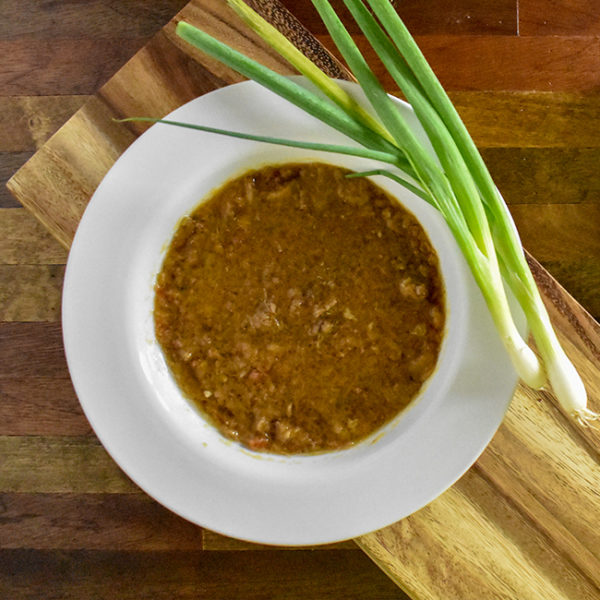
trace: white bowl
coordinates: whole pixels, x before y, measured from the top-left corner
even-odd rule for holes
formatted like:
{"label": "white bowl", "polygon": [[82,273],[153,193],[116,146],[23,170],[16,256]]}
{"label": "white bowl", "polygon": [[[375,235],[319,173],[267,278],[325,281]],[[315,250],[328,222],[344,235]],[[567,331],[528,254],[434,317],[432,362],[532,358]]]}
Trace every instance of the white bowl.
{"label": "white bowl", "polygon": [[[373,161],[273,146],[155,124],[123,154],[100,185],[84,214],[70,253],[64,287],[63,330],[69,368],[80,402],[95,432],[114,459],[141,488],[170,509],[195,523],[234,537],[270,544],[317,544],[346,539],[383,527],[421,508],[447,488],[474,462],[501,422],[517,380],[459,250],[442,218],[434,209],[390,180],[377,177],[376,182],[402,202],[421,222],[438,254],[446,291],[447,328],[436,370],[416,400],[384,429],[349,450],[305,456],[283,456],[252,452],[223,438],[181,394],[169,372],[153,331],[154,280],[178,220],[227,179],[265,164],[319,160],[358,170],[373,168]],[[345,138],[253,83],[247,81],[206,95],[179,108],[169,118],[254,133],[314,141],[348,144]],[[422,136],[409,106],[398,101],[399,107]],[[343,84],[359,97],[356,85]]]}

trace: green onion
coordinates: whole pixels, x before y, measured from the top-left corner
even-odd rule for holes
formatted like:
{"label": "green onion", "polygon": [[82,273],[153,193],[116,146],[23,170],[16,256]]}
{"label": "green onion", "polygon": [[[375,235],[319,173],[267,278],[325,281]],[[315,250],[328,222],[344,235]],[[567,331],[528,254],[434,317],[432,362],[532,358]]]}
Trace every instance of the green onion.
{"label": "green onion", "polygon": [[346,174],[346,178],[366,177],[379,175],[384,176],[398,183],[436,208],[437,208],[432,198],[410,182],[396,174],[384,169],[374,169],[367,171],[355,172]]}
{"label": "green onion", "polygon": [[[393,154],[361,147],[347,146],[290,140],[273,137],[243,133],[205,126],[170,120],[146,117],[132,117],[115,120],[118,122],[144,122],[159,123],[223,135],[225,136],[272,144],[311,150],[356,156],[368,159],[391,163],[395,162],[397,157]],[[422,194],[418,188],[415,188],[415,193]]]}
{"label": "green onion", "polygon": [[186,41],[222,62],[246,77],[250,78],[294,104],[313,116],[363,145],[375,149],[386,151],[394,151],[398,150],[388,140],[359,121],[354,114],[349,114],[340,107],[323,101],[320,97],[251,59],[236,51],[186,22],[182,21],[177,24],[176,33]]}
{"label": "green onion", "polygon": [[361,106],[358,102],[337,83],[320,70],[316,65],[303,54],[284,36],[275,28],[261,17],[241,0],[228,0],[229,4],[246,23],[264,39],[268,39],[270,46],[332,100],[344,110],[384,137],[393,142],[389,132]]}
{"label": "green onion", "polygon": [[[229,4],[255,32],[302,74],[306,76],[324,96],[318,95],[248,58],[187,23],[179,22],[176,31],[183,39],[247,77],[252,79],[358,143],[359,147],[304,142],[256,135],[156,119],[128,119],[161,122],[235,137],[316,150],[356,155],[385,163],[392,168],[368,170],[348,176],[384,175],[393,179],[439,210],[457,241],[480,289],[505,347],[521,380],[538,389],[548,380],[557,398],[568,414],[584,425],[600,417],[587,408],[587,395],[580,377],[559,343],[526,260],[513,220],[472,139],[447,95],[389,0],[366,0],[375,17],[362,0],[344,0],[357,24],[411,105],[434,150],[434,156],[422,144],[375,76],[344,26],[327,0],[312,0],[331,36],[370,103],[376,118],[366,111],[336,82],[323,73],[274,28],[240,0],[228,0]],[[508,302],[505,286],[511,290],[524,312],[541,357],[541,362],[518,332]]]}

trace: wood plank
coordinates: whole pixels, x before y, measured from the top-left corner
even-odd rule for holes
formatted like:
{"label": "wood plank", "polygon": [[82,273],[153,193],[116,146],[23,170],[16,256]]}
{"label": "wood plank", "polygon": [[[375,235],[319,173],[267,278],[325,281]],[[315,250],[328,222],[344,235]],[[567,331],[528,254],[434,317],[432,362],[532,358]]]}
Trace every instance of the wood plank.
{"label": "wood plank", "polygon": [[[600,140],[595,128],[600,126],[600,99],[596,96],[585,96],[574,94],[520,93],[466,92],[453,92],[451,96],[478,145],[483,148],[523,147],[573,147],[587,149],[579,153],[572,148],[567,151],[571,154],[559,155],[547,169],[559,168],[561,159],[570,160],[566,166],[576,167],[568,170],[574,176],[551,177],[551,173],[540,175],[554,182],[570,182],[574,180],[581,186],[596,179],[583,177],[589,170],[594,168],[594,153],[587,148],[597,148]],[[33,177],[37,182],[44,161],[38,157],[27,168],[21,176],[31,173],[32,181],[31,203],[44,198],[48,191],[44,182],[40,180],[35,189]],[[63,184],[66,177],[65,169],[53,156],[51,164]],[[580,178],[575,176],[577,161],[584,161]],[[19,193],[18,177],[11,183],[14,193]],[[125,147],[132,138],[117,143]],[[155,111],[161,114],[168,108],[162,107]],[[523,160],[533,156],[523,154]],[[70,197],[78,195],[72,189]],[[131,105],[130,110],[142,108]],[[127,107],[120,106],[120,110],[127,111]],[[102,178],[99,172],[94,178]]]}
{"label": "wood plank", "polygon": [[144,45],[146,38],[124,39],[62,39],[44,40],[34,43],[26,39],[19,38],[14,40],[0,40],[0,55],[4,57],[0,67],[0,95],[58,95],[62,93],[75,94],[92,94],[117,70]]}
{"label": "wood plank", "polygon": [[6,187],[6,183],[13,174],[24,165],[27,160],[33,155],[33,151],[25,152],[0,152],[0,208],[11,208],[20,207],[21,205]]}
{"label": "wood plank", "polygon": [[[476,1],[470,0],[429,0],[425,3],[420,0],[405,0],[395,3],[396,9],[413,35],[443,34],[458,35],[484,34],[489,35],[517,35],[517,0],[499,0],[495,1],[485,0]],[[315,34],[325,34],[327,30],[310,2],[297,2],[297,0],[283,0],[283,4],[299,19],[308,30]],[[333,0],[332,5],[351,33],[355,34],[360,31],[341,0]]]}
{"label": "wood plank", "polygon": [[580,35],[591,36],[600,34],[600,4],[595,0],[519,0],[519,32],[521,36],[566,35]]}
{"label": "wood plank", "polygon": [[559,259],[557,260],[547,260],[543,262],[544,268],[548,270],[557,281],[571,294],[579,299],[582,306],[590,313],[591,317],[597,320],[600,320],[600,296],[598,292],[600,289],[600,265],[597,259],[588,259],[565,262]]}
{"label": "wood plank", "polygon": [[600,150],[596,148],[483,148],[482,155],[496,184],[509,204],[574,204],[583,202],[600,203],[600,179],[596,176],[600,162]]}
{"label": "wood plank", "polygon": [[94,436],[0,436],[0,454],[3,458],[0,482],[0,492],[53,493],[143,493],[119,468]]}
{"label": "wood plank", "polygon": [[[600,363],[600,326],[583,307],[570,296],[566,291],[541,265],[533,256],[527,254],[526,258],[538,286],[542,292],[542,298],[560,340],[573,347],[574,356],[578,358],[580,352],[584,360],[581,360],[582,366],[586,369]],[[585,438],[589,435],[595,435],[595,428],[580,428],[579,433]],[[593,374],[588,374],[588,380],[597,381]]]}
{"label": "wood plank", "polygon": [[600,138],[596,133],[600,127],[600,97],[596,94],[582,94],[574,92],[508,92],[500,91],[478,92],[454,91],[449,94],[476,143],[481,148],[517,147],[532,148],[599,148]]}
{"label": "wood plank", "polygon": [[62,341],[61,322],[47,323],[15,323],[0,323],[0,378],[39,377],[50,377],[65,378],[69,377]]}
{"label": "wood plank", "polygon": [[[0,288],[0,317],[6,322],[16,321],[21,322],[54,322],[59,320],[63,274],[61,266],[0,266],[0,282],[4,287]],[[581,304],[596,320],[600,315],[600,299],[597,292],[600,282],[600,263],[597,252],[578,258],[574,255],[583,255],[588,249],[581,239],[571,248],[573,257],[563,258],[558,248],[550,248],[552,254],[540,262],[571,294],[579,298]],[[539,246],[544,249],[547,245],[547,241],[537,229],[531,230],[532,239],[528,240],[529,248],[536,250]],[[522,216],[516,219],[517,226],[529,235],[529,228],[522,225]],[[588,223],[591,237],[596,236],[597,227],[596,223]],[[62,363],[62,357],[57,356],[57,361]],[[61,368],[58,363],[55,368]]]}
{"label": "wood plank", "polygon": [[35,150],[43,145],[83,104],[90,97],[85,95],[29,96],[6,96],[0,95],[0,130],[2,134],[0,138],[0,152],[27,152]]}
{"label": "wood plank", "polygon": [[[600,102],[598,97],[573,94],[522,93],[464,92],[454,92],[451,96],[478,145],[482,148],[515,146],[538,147],[554,147],[575,146],[580,148],[597,147],[600,139],[595,133],[595,126],[600,124]],[[30,164],[25,172],[38,177],[43,163],[37,156],[35,161]],[[44,184],[42,180],[31,195],[37,197],[48,193]],[[67,176],[62,166],[52,163],[62,183]],[[13,192],[19,194],[18,177],[12,184]],[[124,146],[131,141],[131,137],[118,143]],[[119,107],[125,111],[127,107]],[[95,177],[101,178],[101,173]],[[560,181],[560,177],[553,180]]]}
{"label": "wood plank", "polygon": [[[529,391],[523,398],[531,404],[527,411],[510,411],[492,443],[476,464],[488,481],[496,487],[500,495],[510,494],[510,498],[551,543],[558,550],[600,589],[600,533],[588,524],[597,521],[600,511],[598,495],[600,452],[583,441],[558,410],[548,410],[545,402],[534,402],[540,395]],[[567,434],[556,444],[556,432],[560,429]],[[542,454],[538,448],[546,449]],[[577,512],[571,509],[577,505]]]}
{"label": "wood plank", "polygon": [[62,290],[64,275],[64,265],[0,265],[0,320],[6,322],[17,321],[21,322],[42,321],[56,322],[60,318]]}
{"label": "wood plank", "polygon": [[0,264],[7,265],[62,265],[66,263],[68,253],[47,230],[30,212],[23,208],[7,208],[0,210]]}
{"label": "wood plank", "polygon": [[89,550],[110,550],[116,548],[129,551],[201,550],[203,545],[201,528],[177,516],[144,494],[47,494],[3,493],[0,497],[2,512],[0,520],[0,549],[16,549],[23,548],[43,550],[57,549],[66,550],[82,549]]}
{"label": "wood plank", "polygon": [[[600,126],[600,101],[597,97],[572,94],[524,93],[496,93],[454,92],[452,98],[478,145],[483,148],[523,146],[528,147],[563,147],[571,145],[577,148],[597,148],[600,139],[595,133],[595,125]],[[33,206],[44,203],[44,198],[51,194],[55,199],[58,194],[63,194],[65,179],[69,178],[67,162],[72,154],[61,147],[65,145],[56,139],[56,149],[51,156],[43,157],[39,152],[23,172],[17,175],[10,183],[13,193],[25,198],[25,193],[18,179],[28,178],[27,197]],[[68,219],[79,219],[78,208],[71,206],[71,212],[60,211],[62,224],[57,225],[65,231],[56,232],[67,245],[76,225]],[[44,179],[40,176],[43,166],[54,170],[63,187],[49,189]],[[120,146],[126,147],[133,137],[119,140],[114,132],[101,131],[108,143],[115,145],[110,152],[117,153]],[[593,151],[577,154],[575,150],[569,150],[573,162],[580,159],[586,162],[582,170],[593,168]],[[83,190],[70,189],[69,199],[80,198],[81,207],[86,203],[85,193],[92,193],[89,185]],[[90,119],[80,112],[74,119],[86,121]],[[99,181],[105,170],[93,174],[93,179]],[[119,129],[119,136],[129,135],[125,129]],[[98,109],[93,110],[90,106],[85,109],[93,115]],[[577,179],[580,185],[589,180]],[[39,218],[50,218],[41,213]],[[125,112],[129,107],[119,106]],[[561,166],[555,163],[548,168]],[[49,227],[57,227],[48,221]],[[109,166],[108,162],[103,168],[107,170]],[[564,181],[573,181],[567,176]],[[555,177],[551,181],[562,181]],[[161,109],[155,111],[162,115]]]}
{"label": "wood plank", "polygon": [[12,378],[0,378],[0,435],[22,436],[39,435],[58,435],[69,436],[90,435],[92,430],[81,408],[70,379],[55,377],[16,377]]}
{"label": "wood plank", "polygon": [[293,600],[316,598],[320,600],[357,600],[367,598],[382,600],[407,600],[403,593],[378,570],[376,566],[361,552],[338,550],[284,552],[272,551],[244,552],[214,552],[192,551],[161,552],[4,550],[0,552],[0,587],[11,600],[38,598],[67,600],[83,598],[133,600],[148,598],[155,600],[263,600],[267,598]]}
{"label": "wood plank", "polygon": [[600,203],[581,203],[577,204],[547,204],[543,205],[525,204],[510,205],[510,210],[517,224],[524,246],[530,249],[536,248],[534,254],[539,261],[560,259],[569,262],[581,259],[590,259],[600,261]]}
{"label": "wood plank", "polygon": [[26,37],[34,44],[37,40],[66,38],[81,39],[123,38],[142,38],[150,36],[163,26],[186,4],[188,0],[155,0],[141,3],[137,0],[122,0],[116,3],[99,0],[91,0],[71,2],[49,2],[41,3],[36,0],[2,0],[3,18],[0,22],[0,40],[12,40]]}
{"label": "wood plank", "polygon": [[[28,548],[41,550],[58,549],[110,550],[117,547],[123,550],[149,551],[164,550],[247,551],[274,550],[272,546],[260,545],[233,539],[210,531],[206,531],[169,511],[145,494],[85,494],[63,493],[56,494],[2,493],[0,499],[2,514],[0,521],[0,549]],[[350,541],[318,547],[319,550],[357,550],[356,543]],[[297,550],[302,548],[289,546],[280,549]]]}
{"label": "wood plank", "polygon": [[[447,90],[549,91],[594,92],[600,84],[600,48],[595,37],[567,36],[548,36],[534,37],[473,35],[469,36],[431,35],[427,36],[416,36],[416,41],[444,86]],[[391,90],[396,87],[390,77],[378,64],[374,52],[363,36],[356,34],[353,38],[386,88]],[[321,43],[336,55],[330,36],[321,33],[317,37]]]}
{"label": "wood plank", "polygon": [[[265,545],[248,542],[228,537],[209,530],[204,530],[203,537],[203,549],[209,551],[246,551],[275,549],[274,546]],[[310,548],[314,550],[339,550],[343,549],[350,550],[356,550],[357,546],[353,540],[340,542],[312,547]],[[284,548],[298,550],[304,547],[289,546]]]}
{"label": "wood plank", "polygon": [[598,294],[600,279],[600,203],[582,203],[578,204],[549,204],[545,205],[519,204],[509,206],[525,247],[531,250],[536,257],[568,291],[579,299],[580,304],[588,310],[594,318],[600,317],[600,298]]}

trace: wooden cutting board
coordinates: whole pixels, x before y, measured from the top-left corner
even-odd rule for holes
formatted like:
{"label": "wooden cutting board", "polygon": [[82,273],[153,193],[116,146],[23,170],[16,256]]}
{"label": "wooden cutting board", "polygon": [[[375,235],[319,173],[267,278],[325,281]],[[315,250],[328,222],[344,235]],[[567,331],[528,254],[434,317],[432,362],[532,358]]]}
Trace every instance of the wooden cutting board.
{"label": "wooden cutting board", "polygon": [[[467,474],[448,491],[419,512],[391,526],[357,539],[359,546],[413,598],[515,598],[522,599],[600,598],[600,431],[575,427],[560,411],[549,393],[534,393],[519,386],[505,420],[491,444]],[[99,182],[122,152],[147,127],[113,123],[112,118],[137,115],[163,116],[180,105],[215,88],[239,81],[240,77],[181,42],[173,33],[178,20],[185,19],[278,71],[287,74],[290,68],[265,46],[235,17],[222,0],[194,0],[139,52],[37,152],[8,183],[9,190],[68,248],[86,205]],[[600,411],[600,327],[532,257],[529,261],[562,342],[586,382],[593,410]],[[255,0],[252,4],[329,74],[346,79],[349,73],[275,0]]]}

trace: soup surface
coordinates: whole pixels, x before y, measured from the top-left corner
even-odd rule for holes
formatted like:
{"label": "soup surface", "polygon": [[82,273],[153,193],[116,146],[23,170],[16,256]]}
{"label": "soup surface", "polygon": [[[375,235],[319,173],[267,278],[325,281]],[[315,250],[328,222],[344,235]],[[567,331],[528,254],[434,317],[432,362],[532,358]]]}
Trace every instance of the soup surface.
{"label": "soup surface", "polygon": [[156,334],[170,368],[181,390],[223,435],[251,449],[284,454],[334,450],[348,447],[372,434],[411,402],[434,369],[443,336],[445,317],[444,289],[435,252],[418,221],[383,190],[365,178],[346,178],[347,170],[321,163],[268,166],[231,180],[180,222],[157,278],[154,315]]}

